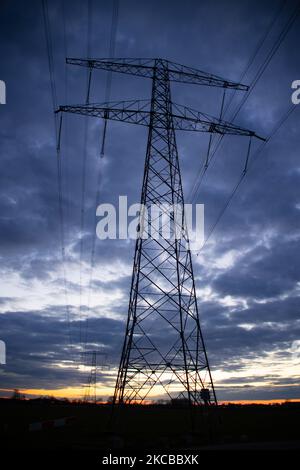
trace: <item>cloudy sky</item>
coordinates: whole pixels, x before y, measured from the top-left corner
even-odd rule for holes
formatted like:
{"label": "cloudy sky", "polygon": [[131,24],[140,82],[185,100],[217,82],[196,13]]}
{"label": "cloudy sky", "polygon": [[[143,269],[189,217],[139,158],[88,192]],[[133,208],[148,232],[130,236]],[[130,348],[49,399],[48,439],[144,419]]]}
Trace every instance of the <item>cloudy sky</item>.
{"label": "cloudy sky", "polygon": [[[116,203],[120,195],[127,195],[130,203],[139,202],[147,134],[146,129],[122,123],[108,123],[105,158],[99,159],[103,126],[100,120],[72,115],[64,115],[61,146],[63,205],[66,259],[66,291],[61,255],[55,131],[42,1],[2,0],[0,8],[0,44],[1,60],[0,79],[6,81],[7,105],[0,105],[1,184],[0,189],[1,258],[0,337],[7,346],[7,365],[0,365],[0,388],[3,396],[15,387],[32,394],[51,393],[61,396],[80,396],[90,370],[77,360],[81,334],[87,334],[87,350],[97,349],[103,353],[99,358],[99,396],[111,395],[125,328],[134,245],[132,241],[96,240],[95,257],[91,255],[95,230],[95,206],[101,202]],[[206,245],[193,259],[200,315],[218,398],[222,400],[260,400],[300,398],[300,347],[300,320],[299,309],[300,287],[299,247],[300,183],[299,145],[300,107],[294,106],[288,118],[258,154],[260,142],[253,142],[250,170]],[[115,57],[162,57],[254,86],[233,122],[267,137],[291,108],[291,82],[300,78],[300,56],[297,48],[300,38],[300,15],[293,17],[298,1],[215,0],[211,1],[120,0],[115,42]],[[88,2],[84,0],[50,0],[48,6],[57,104],[85,103],[87,75],[85,69],[65,64],[65,57],[109,57],[113,1],[101,0]],[[208,235],[243,169],[249,140],[242,137],[224,137],[192,201],[205,204],[205,230]],[[191,193],[204,160],[209,135],[194,133],[178,133],[177,137],[186,202],[191,202]],[[173,100],[218,117],[223,91],[214,88],[177,84],[172,86]],[[147,79],[113,74],[110,99],[149,99],[151,82]],[[107,77],[106,72],[96,71],[92,79],[91,102],[104,102]],[[226,119],[230,120],[244,97],[244,91],[226,96]],[[84,161],[85,175],[83,241],[80,240]]]}

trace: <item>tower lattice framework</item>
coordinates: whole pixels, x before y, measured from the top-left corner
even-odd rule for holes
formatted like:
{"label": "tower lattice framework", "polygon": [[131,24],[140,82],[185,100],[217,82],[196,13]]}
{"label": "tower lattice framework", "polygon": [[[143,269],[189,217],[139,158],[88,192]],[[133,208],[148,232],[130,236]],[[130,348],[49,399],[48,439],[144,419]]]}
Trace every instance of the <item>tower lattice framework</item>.
{"label": "tower lattice framework", "polygon": [[[170,81],[241,90],[247,90],[246,86],[188,67],[161,59],[67,59],[68,63],[90,68],[90,75],[94,68],[140,76],[152,79],[152,92],[151,101],[130,101],[70,106],[61,106],[58,111],[97,117],[148,126],[148,138],[141,198],[141,212],[136,242],[125,336],[114,394],[114,404],[143,403],[153,397],[185,398],[192,404],[216,404],[217,401],[207,355],[200,325],[190,247],[184,211],[184,202],[175,131],[179,130],[248,136],[253,137],[255,133],[184,106],[176,105],[171,100]],[[164,238],[164,230],[168,224],[169,235]],[[153,205],[159,209],[158,214],[152,211]]]}
{"label": "tower lattice framework", "polygon": [[[165,239],[161,236],[164,229],[164,222],[158,215],[153,215],[151,210],[155,205],[162,209],[162,218],[169,207],[183,208],[184,201],[172,111],[170,85],[168,68],[158,60],[153,76],[150,122],[141,200],[141,204],[148,210],[149,224],[142,218],[140,236],[136,242],[126,333],[115,391],[115,402],[143,402],[151,395],[152,389],[158,385],[159,392],[173,398],[185,390],[194,403],[200,401],[200,390],[208,388],[213,392],[212,399],[216,400],[214,389],[200,326],[188,234],[185,229],[184,212],[170,221],[168,212],[165,223],[170,224],[170,238]],[[176,238],[176,230],[181,233],[181,237]],[[175,226],[181,222],[184,228]]]}

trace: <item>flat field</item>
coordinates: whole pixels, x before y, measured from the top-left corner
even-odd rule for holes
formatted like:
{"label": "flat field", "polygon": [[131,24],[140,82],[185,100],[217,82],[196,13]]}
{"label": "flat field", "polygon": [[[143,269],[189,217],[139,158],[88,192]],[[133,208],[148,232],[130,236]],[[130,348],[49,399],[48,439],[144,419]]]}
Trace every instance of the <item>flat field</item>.
{"label": "flat field", "polygon": [[[6,449],[23,450],[102,450],[109,449],[170,449],[233,446],[238,448],[255,444],[263,447],[265,443],[273,443],[274,447],[292,443],[297,446],[300,441],[300,404],[292,403],[280,405],[226,405],[210,410],[198,409],[194,414],[194,432],[191,431],[191,416],[188,408],[165,406],[126,406],[116,411],[110,428],[111,405],[77,404],[46,400],[13,400],[1,399],[0,404],[0,438]],[[67,426],[51,428],[53,419],[72,418]],[[45,429],[30,431],[29,424],[43,421]]]}

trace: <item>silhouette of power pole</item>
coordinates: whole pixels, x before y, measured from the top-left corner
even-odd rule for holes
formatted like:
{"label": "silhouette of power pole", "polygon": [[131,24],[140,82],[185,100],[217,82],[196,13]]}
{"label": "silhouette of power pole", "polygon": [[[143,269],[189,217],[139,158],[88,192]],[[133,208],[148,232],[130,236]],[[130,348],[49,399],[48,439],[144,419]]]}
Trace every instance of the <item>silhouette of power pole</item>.
{"label": "silhouette of power pole", "polygon": [[87,355],[91,355],[91,365],[90,372],[88,378],[87,384],[85,386],[85,391],[83,401],[87,403],[92,401],[92,402],[96,403],[97,401],[97,351],[92,351],[90,352],[86,352]]}
{"label": "silhouette of power pole", "polygon": [[[184,201],[175,130],[205,132],[222,135],[258,136],[253,132],[172,102],[170,86],[170,81],[247,91],[248,87],[198,70],[161,59],[67,59],[67,63],[87,67],[91,70],[99,69],[145,77],[152,80],[152,95],[150,101],[129,101],[73,106],[61,106],[57,112],[66,112],[101,118],[148,126],[148,137],[140,207],[151,210],[151,206],[170,207],[174,208],[170,223],[173,236],[166,239],[162,236],[162,227],[157,228],[157,220],[144,218],[146,211],[141,209],[135,250],[126,330],[114,395],[114,404],[142,403],[153,396],[167,395],[171,399],[184,395],[191,406],[217,404],[216,396],[199,319],[191,254],[184,211]],[[181,208],[179,217],[175,217],[175,208]],[[178,230],[182,236],[177,237]]]}
{"label": "silhouette of power pole", "polygon": [[[87,359],[83,362],[89,364],[90,368],[90,371],[87,382],[84,387],[85,390],[83,398],[83,402],[91,402],[97,403],[97,376],[99,369],[102,370],[106,367],[105,364],[107,360],[107,352],[101,352],[94,350],[92,351],[85,351],[83,354],[86,358],[90,356],[91,358],[90,363]],[[104,359],[99,363],[99,356],[100,356]]]}

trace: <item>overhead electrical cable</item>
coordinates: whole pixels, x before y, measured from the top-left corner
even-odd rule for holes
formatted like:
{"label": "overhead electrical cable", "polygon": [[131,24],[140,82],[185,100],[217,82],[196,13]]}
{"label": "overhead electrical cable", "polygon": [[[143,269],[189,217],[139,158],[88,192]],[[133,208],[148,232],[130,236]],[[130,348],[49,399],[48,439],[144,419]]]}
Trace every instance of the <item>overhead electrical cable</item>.
{"label": "overhead electrical cable", "polygon": [[72,348],[72,339],[70,321],[70,313],[68,297],[65,253],[65,228],[63,204],[62,179],[62,164],[61,159],[60,144],[62,124],[62,116],[58,121],[58,116],[55,112],[57,108],[57,93],[55,79],[53,53],[52,39],[47,0],[42,0],[42,10],[47,52],[49,73],[50,85],[53,110],[55,135],[56,145],[57,165],[58,200],[59,217],[60,239],[61,248],[62,268],[65,303],[66,321],[67,323],[70,348]]}
{"label": "overhead electrical cable", "polygon": [[[94,208],[94,216],[92,238],[92,243],[90,265],[88,292],[88,312],[86,318],[85,341],[85,350],[88,337],[89,315],[91,300],[91,296],[93,285],[94,270],[95,264],[96,242],[96,227],[97,223],[96,210],[100,198],[101,182],[101,159],[103,158],[104,154],[105,141],[107,129],[107,120],[104,120],[104,124],[102,136],[102,141],[100,158],[98,158],[95,201]],[[115,58],[116,41],[119,13],[119,0],[114,0],[113,5],[109,45],[109,58]],[[105,100],[106,104],[110,100],[112,81],[112,72],[108,71],[106,76],[105,93]]]}
{"label": "overhead electrical cable", "polygon": [[216,228],[223,217],[226,211],[230,205],[242,182],[245,178],[249,171],[253,166],[258,159],[262,152],[270,141],[276,134],[294,111],[295,111],[296,107],[295,105],[291,105],[287,111],[277,122],[268,136],[266,140],[259,146],[254,155],[249,160],[250,154],[248,150],[247,160],[248,158],[247,164],[241,174],[235,186],[226,200],[215,221],[211,227],[207,236],[202,246],[197,255],[201,252],[213,234]]}
{"label": "overhead electrical cable", "polygon": [[[300,2],[298,2],[296,8],[295,8],[282,29],[266,57],[252,80],[248,91],[244,96],[241,102],[228,120],[233,122],[246,102],[272,59],[290,30],[298,16],[300,11]],[[221,136],[212,151],[209,159],[205,167],[203,166],[200,170],[193,184],[188,200],[194,201],[198,194],[200,186],[203,180],[205,174],[210,164],[220,147],[224,136]],[[273,19],[270,24],[266,33],[258,45],[245,70],[242,75],[242,79],[244,77],[267,38],[271,30],[276,23],[278,18],[280,15],[285,4],[284,0],[280,5]],[[225,114],[228,108],[228,106],[223,113]]]}
{"label": "overhead electrical cable", "polygon": [[[88,129],[89,119],[85,120],[84,130],[83,153],[81,179],[81,200],[80,223],[80,249],[79,272],[79,343],[81,347],[83,342],[82,331],[82,310],[83,304],[82,300],[83,296],[83,262],[84,240],[85,213],[86,193],[87,151]],[[87,49],[86,53],[88,58],[90,57],[91,53],[92,27],[92,9],[93,7],[92,0],[88,0],[87,5]],[[86,104],[89,104],[91,84],[91,69],[87,70],[86,85]]]}

